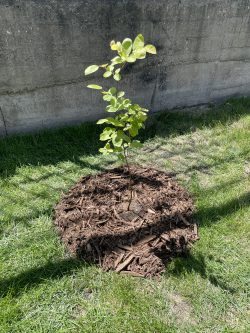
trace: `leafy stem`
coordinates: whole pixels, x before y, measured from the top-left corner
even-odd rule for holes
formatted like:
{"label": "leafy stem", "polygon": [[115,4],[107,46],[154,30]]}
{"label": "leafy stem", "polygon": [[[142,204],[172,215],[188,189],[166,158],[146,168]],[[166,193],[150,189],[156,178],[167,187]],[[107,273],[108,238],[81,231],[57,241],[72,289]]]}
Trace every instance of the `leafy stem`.
{"label": "leafy stem", "polygon": [[[107,124],[100,135],[100,140],[105,142],[104,147],[99,149],[101,153],[105,154],[115,153],[126,165],[130,178],[129,183],[130,197],[128,209],[130,209],[132,198],[132,181],[131,172],[128,160],[128,150],[131,148],[138,148],[142,146],[141,142],[135,139],[140,129],[145,127],[145,122],[147,118],[147,114],[148,110],[137,104],[132,103],[131,99],[125,98],[125,91],[118,91],[115,87],[111,87],[107,92],[100,85],[94,84],[89,84],[87,87],[91,89],[100,90],[103,96],[103,100],[109,104],[106,107],[106,112],[115,114],[115,117],[108,117],[97,121],[97,124]],[[108,63],[101,65],[91,65],[85,69],[85,75],[89,75],[95,72],[99,69],[104,69],[103,77],[106,78],[113,77],[114,80],[119,81],[122,79],[121,72],[124,67],[127,63],[133,63],[146,57],[147,53],[156,54],[156,48],[150,44],[145,45],[143,36],[140,33],[133,41],[129,38],[125,38],[122,42],[111,41],[110,46],[112,50],[117,52],[117,55]]]}

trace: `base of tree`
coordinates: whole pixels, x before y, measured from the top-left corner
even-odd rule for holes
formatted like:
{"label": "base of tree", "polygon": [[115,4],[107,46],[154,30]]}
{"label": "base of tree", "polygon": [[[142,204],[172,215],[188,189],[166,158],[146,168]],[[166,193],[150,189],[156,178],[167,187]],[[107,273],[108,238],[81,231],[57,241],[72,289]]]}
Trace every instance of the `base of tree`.
{"label": "base of tree", "polygon": [[170,175],[154,169],[132,166],[131,171],[133,195],[129,211],[128,208],[131,195],[129,189],[129,173],[121,167],[95,175],[85,176],[64,196],[55,208],[55,217],[54,221],[62,240],[70,251],[89,263],[94,263],[106,270],[114,270],[121,273],[140,277],[148,277],[158,275],[164,271],[168,262],[175,256],[186,254],[192,243],[198,240],[197,225],[193,223],[192,214],[194,210],[193,200],[184,188],[179,185]]}

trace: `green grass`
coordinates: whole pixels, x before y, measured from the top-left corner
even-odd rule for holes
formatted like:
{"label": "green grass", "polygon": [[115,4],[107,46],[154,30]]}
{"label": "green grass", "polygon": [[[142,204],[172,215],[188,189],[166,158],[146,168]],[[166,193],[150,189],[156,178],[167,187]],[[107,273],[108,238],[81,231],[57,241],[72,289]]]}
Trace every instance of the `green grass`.
{"label": "green grass", "polygon": [[99,172],[114,165],[116,158],[99,156],[98,151],[98,136],[100,129],[92,123],[69,128],[45,132],[33,135],[17,136],[0,140],[0,333],[61,332],[143,333],[192,332],[250,332],[250,170],[250,99],[231,100],[222,106],[201,111],[164,112],[152,117],[142,137],[145,144],[143,149],[133,154],[133,161],[175,173],[177,178],[194,196],[197,208],[196,218],[200,227],[200,241],[195,244],[188,258],[178,258],[169,265],[167,271],[161,279],[144,280],[118,275],[112,272],[105,273],[96,267],[90,266],[71,257],[60,243],[52,224],[52,212],[63,191],[67,191],[80,177],[89,173]]}

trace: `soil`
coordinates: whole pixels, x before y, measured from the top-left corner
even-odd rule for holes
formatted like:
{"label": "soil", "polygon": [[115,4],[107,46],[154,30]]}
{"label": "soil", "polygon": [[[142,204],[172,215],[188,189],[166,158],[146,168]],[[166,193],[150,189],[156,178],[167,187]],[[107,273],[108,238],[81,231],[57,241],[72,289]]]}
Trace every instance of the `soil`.
{"label": "soil", "polygon": [[124,168],[117,168],[95,175],[91,175],[84,177],[64,196],[55,208],[55,222],[61,238],[71,252],[89,263],[97,264],[105,270],[113,270],[124,274],[141,277],[148,277],[158,275],[165,271],[167,263],[175,256],[186,254],[192,243],[198,240],[197,226],[193,221],[192,215],[194,211],[194,205],[191,196],[169,175],[159,170],[131,166],[132,200],[128,211],[131,193],[129,189],[129,174]]}

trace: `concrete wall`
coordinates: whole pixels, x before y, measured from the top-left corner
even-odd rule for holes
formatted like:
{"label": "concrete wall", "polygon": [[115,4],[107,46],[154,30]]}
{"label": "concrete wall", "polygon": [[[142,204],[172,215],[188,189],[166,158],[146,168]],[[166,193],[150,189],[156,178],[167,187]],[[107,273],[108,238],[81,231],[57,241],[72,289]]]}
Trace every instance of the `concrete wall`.
{"label": "concrete wall", "polygon": [[113,55],[107,46],[111,39],[122,39],[126,37],[134,37],[141,32],[147,41],[156,45],[158,49],[158,56],[151,56],[146,60],[142,60],[126,69],[126,79],[120,83],[135,100],[155,111],[178,106],[187,106],[217,101],[236,95],[250,95],[250,0],[0,0],[0,131],[2,135],[94,119],[103,114],[103,103],[96,93],[84,87],[92,81],[102,83],[98,73],[92,78],[83,76],[83,69],[91,63],[103,63]]}

